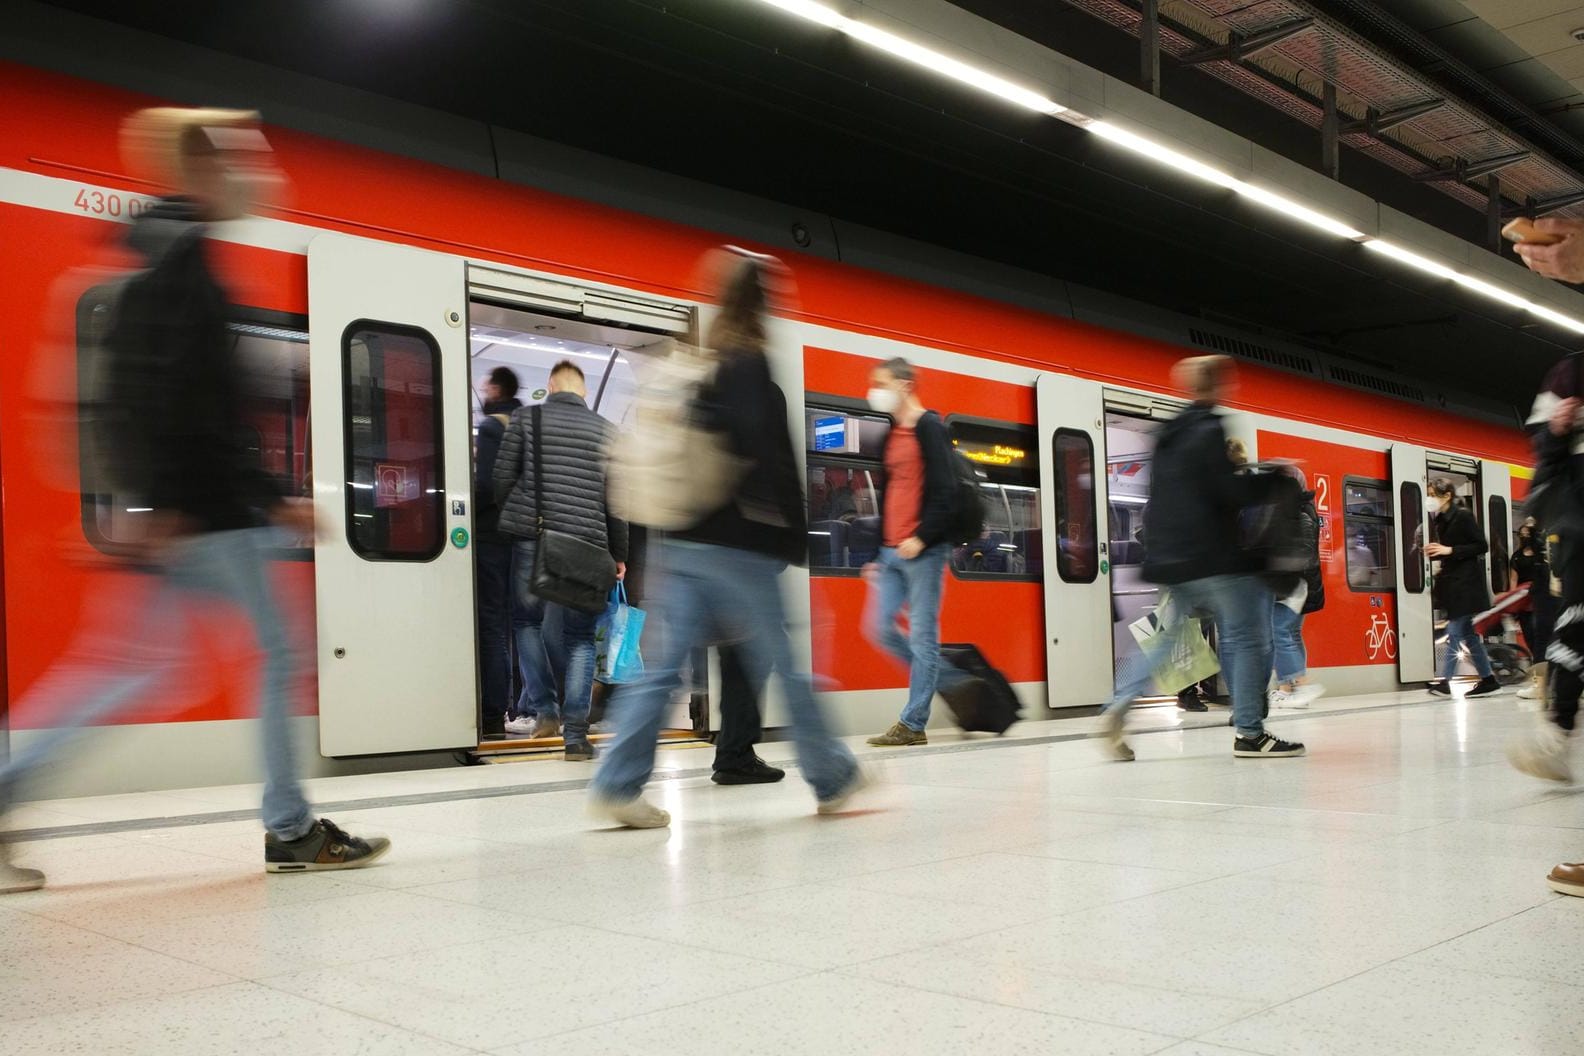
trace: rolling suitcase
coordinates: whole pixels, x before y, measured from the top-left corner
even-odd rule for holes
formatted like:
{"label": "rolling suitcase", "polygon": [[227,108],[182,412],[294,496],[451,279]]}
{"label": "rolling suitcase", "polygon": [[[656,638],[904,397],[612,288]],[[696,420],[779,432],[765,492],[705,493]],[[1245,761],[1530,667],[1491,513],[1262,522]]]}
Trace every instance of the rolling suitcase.
{"label": "rolling suitcase", "polygon": [[1020,716],[1019,702],[1007,679],[987,661],[977,647],[971,644],[943,644],[940,653],[948,666],[942,669],[938,690],[952,712],[958,724],[964,731],[1003,734]]}

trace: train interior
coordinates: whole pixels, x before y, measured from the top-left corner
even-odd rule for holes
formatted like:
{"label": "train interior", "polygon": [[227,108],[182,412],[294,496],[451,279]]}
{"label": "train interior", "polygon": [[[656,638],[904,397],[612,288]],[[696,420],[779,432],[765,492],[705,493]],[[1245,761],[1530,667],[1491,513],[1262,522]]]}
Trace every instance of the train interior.
{"label": "train interior", "polygon": [[1152,458],[1156,436],[1164,424],[1161,419],[1108,410],[1105,419],[1107,485],[1109,505],[1109,549],[1112,567],[1111,583],[1113,610],[1113,663],[1119,666],[1136,646],[1129,626],[1155,610],[1160,590],[1142,578],[1143,550],[1142,534],[1144,509],[1149,496]]}

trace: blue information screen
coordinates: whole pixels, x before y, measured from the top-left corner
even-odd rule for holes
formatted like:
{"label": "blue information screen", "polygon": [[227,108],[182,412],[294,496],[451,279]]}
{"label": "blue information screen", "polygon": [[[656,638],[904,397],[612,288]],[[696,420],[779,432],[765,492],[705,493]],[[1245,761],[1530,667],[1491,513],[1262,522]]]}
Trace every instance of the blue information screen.
{"label": "blue information screen", "polygon": [[844,416],[819,417],[814,420],[814,451],[845,450],[847,446],[847,433],[848,419]]}

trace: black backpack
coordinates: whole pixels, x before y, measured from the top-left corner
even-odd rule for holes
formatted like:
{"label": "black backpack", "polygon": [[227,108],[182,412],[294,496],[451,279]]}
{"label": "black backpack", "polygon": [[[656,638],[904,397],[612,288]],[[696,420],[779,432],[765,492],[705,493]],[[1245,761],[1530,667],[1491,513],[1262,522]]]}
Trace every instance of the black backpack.
{"label": "black backpack", "polygon": [[960,545],[979,539],[983,533],[986,520],[982,496],[982,486],[989,480],[983,470],[959,450],[951,449],[951,462],[954,479],[950,517],[948,521],[947,541],[955,545]]}
{"label": "black backpack", "polygon": [[956,671],[941,679],[937,688],[963,731],[1001,734],[1019,719],[1020,703],[1008,680],[988,662],[976,646],[969,644],[943,644],[940,649],[942,659]]}
{"label": "black backpack", "polygon": [[1304,492],[1299,482],[1281,467],[1258,464],[1239,470],[1256,478],[1260,485],[1261,498],[1241,511],[1238,524],[1239,548],[1245,554],[1247,568],[1252,571],[1284,576],[1301,576],[1309,570],[1316,557],[1315,549],[1305,530],[1303,518]]}

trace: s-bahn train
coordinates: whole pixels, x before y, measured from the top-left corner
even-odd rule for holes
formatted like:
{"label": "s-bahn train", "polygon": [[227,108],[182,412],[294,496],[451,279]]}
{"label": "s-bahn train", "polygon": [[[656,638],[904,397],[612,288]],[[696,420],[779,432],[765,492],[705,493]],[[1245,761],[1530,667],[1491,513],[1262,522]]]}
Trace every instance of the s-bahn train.
{"label": "s-bahn train", "polygon": [[[920,366],[922,399],[946,416],[954,443],[986,470],[984,537],[954,551],[944,601],[942,640],[976,642],[1040,718],[1107,700],[1131,622],[1154,602],[1140,575],[1139,517],[1149,488],[1152,433],[1182,405],[1167,381],[1173,361],[1209,346],[1239,356],[1241,383],[1228,422],[1256,458],[1298,460],[1316,496],[1328,604],[1305,627],[1312,671],[1336,692],[1386,691],[1431,677],[1436,635],[1423,489],[1428,475],[1452,476],[1490,537],[1490,585],[1499,589],[1528,449],[1516,426],[1440,409],[1432,396],[1400,380],[1320,368],[1320,357],[1230,337],[1202,324],[1174,342],[1076,318],[1077,293],[1041,299],[1025,290],[970,295],[957,283],[906,277],[905,254],[793,252],[721,222],[715,231],[276,126],[267,131],[294,189],[286,208],[215,228],[215,257],[238,307],[234,337],[269,379],[250,418],[261,464],[313,497],[321,531],[283,552],[276,574],[311,637],[302,734],[326,761],[450,751],[478,746],[470,481],[478,379],[499,364],[519,372],[525,402],[542,399],[548,366],[567,357],[584,368],[595,408],[621,423],[649,355],[671,338],[697,338],[712,311],[694,273],[706,250],[732,240],[779,253],[795,275],[798,305],[773,325],[771,354],[808,467],[809,564],[785,574],[801,644],[842,733],[881,731],[896,715],[907,676],[864,640],[862,567],[876,552],[886,420],[863,403],[874,363],[900,355]],[[121,265],[119,226],[148,206],[152,189],[124,175],[116,131],[127,112],[162,100],[30,67],[0,63],[0,306],[0,483],[3,487],[4,653],[7,699],[14,704],[63,652],[81,615],[114,599],[136,623],[135,572],[78,556],[113,549],[140,515],[99,481],[76,426],[39,426],[40,392],[79,398],[109,291],[82,268]],[[221,629],[196,633],[189,672],[88,737],[100,761],[70,789],[104,791],[231,782],[253,773],[249,685],[250,654]],[[72,721],[70,715],[13,717],[12,744],[36,735],[29,725]],[[1133,311],[1111,298],[1107,312],[1119,321]]]}

